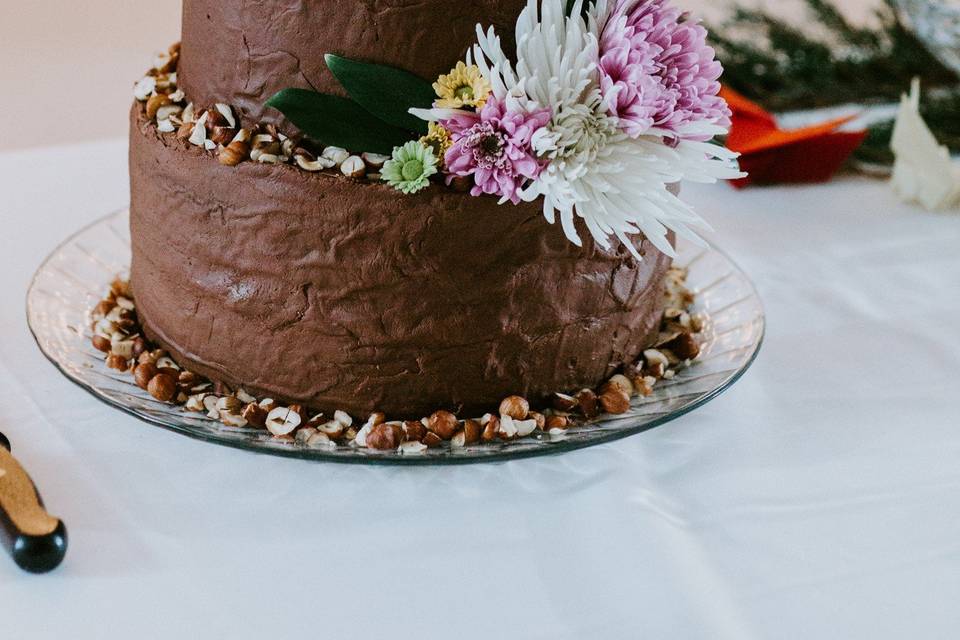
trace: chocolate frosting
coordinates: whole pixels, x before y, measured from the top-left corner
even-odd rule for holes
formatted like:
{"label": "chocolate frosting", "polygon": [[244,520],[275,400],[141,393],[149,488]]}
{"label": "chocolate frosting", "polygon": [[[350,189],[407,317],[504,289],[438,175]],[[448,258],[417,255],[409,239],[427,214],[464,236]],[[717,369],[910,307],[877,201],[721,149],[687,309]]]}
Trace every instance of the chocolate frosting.
{"label": "chocolate frosting", "polygon": [[462,58],[475,39],[475,25],[495,26],[506,47],[512,39],[513,26],[526,0],[185,0],[183,6],[182,54],[178,76],[179,84],[199,107],[208,107],[219,101],[239,109],[245,126],[263,121],[284,124],[279,113],[263,106],[280,89],[295,87],[343,95],[342,88],[326,67],[323,54],[333,53],[347,57],[399,67],[432,81]]}
{"label": "chocolate frosting", "polygon": [[[499,206],[494,198],[460,194],[438,185],[407,197],[382,184],[358,183],[341,176],[308,173],[292,166],[243,163],[233,168],[220,165],[212,156],[169,135],[161,136],[136,105],[131,113],[130,175],[131,179],[132,282],[145,332],[169,349],[176,360],[192,370],[258,394],[326,410],[338,408],[359,414],[379,410],[395,416],[417,417],[441,407],[483,412],[514,392],[534,398],[556,390],[573,390],[602,383],[620,365],[633,360],[655,337],[663,307],[663,276],[671,261],[645,241],[638,245],[646,260],[638,264],[623,250],[608,254],[586,238],[583,249],[570,244],[559,227],[545,223],[539,203]],[[387,8],[390,2],[328,3]]]}

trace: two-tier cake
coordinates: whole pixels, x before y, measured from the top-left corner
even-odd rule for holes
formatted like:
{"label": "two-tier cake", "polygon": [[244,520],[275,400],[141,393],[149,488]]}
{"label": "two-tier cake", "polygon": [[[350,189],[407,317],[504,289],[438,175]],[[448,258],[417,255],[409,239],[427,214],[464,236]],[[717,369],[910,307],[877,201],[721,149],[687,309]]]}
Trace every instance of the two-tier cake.
{"label": "two-tier cake", "polygon": [[681,179],[710,180],[737,175],[732,155],[707,141],[727,124],[728,112],[717,96],[719,68],[698,24],[661,0],[604,0],[592,5],[556,0],[409,1],[405,0],[184,0],[182,40],[138,84],[130,121],[132,292],[142,330],[180,366],[232,389],[317,411],[419,418],[441,409],[477,416],[513,394],[537,401],[551,394],[598,387],[626,365],[643,374],[643,350],[664,342],[665,288],[675,234],[689,236],[700,219],[681,202],[673,185]]}

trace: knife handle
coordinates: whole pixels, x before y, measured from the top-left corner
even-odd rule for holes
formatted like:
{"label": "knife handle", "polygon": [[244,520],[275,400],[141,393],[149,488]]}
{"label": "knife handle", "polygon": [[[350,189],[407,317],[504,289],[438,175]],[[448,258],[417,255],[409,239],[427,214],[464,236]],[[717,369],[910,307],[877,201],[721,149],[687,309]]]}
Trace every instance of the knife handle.
{"label": "knife handle", "polygon": [[67,548],[67,533],[63,522],[49,515],[44,508],[42,501],[31,479],[9,451],[9,442],[0,433],[0,523],[14,561],[24,570],[33,573],[43,573],[51,571],[61,563]]}

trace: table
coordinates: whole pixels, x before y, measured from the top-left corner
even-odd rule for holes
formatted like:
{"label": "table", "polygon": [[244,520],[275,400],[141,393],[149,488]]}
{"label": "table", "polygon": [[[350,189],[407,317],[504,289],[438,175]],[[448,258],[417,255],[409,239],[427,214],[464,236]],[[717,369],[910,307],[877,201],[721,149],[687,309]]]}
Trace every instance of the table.
{"label": "table", "polygon": [[69,525],[71,547],[64,565],[51,576],[26,576],[0,555],[0,636],[14,638],[288,638],[301,631],[332,638],[532,638],[876,639],[955,637],[960,623],[960,332],[960,215],[929,214],[895,202],[885,183],[848,177],[828,185],[734,191],[725,185],[685,188],[685,195],[715,224],[713,239],[752,273],[768,310],[768,339],[754,368],[726,394],[693,414],[630,440],[557,457],[460,468],[406,469],[323,465],[262,456],[204,444],[138,422],[97,402],[54,371],[31,342],[24,318],[24,295],[33,269],[63,238],[91,220],[126,204],[125,142],[116,141],[2,154],[0,357],[0,425],[51,507]]}

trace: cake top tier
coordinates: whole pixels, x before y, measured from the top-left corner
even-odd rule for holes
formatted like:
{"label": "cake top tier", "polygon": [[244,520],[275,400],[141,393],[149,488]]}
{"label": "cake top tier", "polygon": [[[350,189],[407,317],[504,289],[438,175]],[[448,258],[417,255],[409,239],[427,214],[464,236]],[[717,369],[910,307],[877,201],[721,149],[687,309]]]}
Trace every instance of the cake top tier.
{"label": "cake top tier", "polygon": [[400,67],[431,81],[461,58],[474,39],[476,24],[494,25],[501,34],[509,34],[525,0],[256,0],[184,0],[181,61],[179,75],[180,85],[198,106],[224,102],[239,110],[244,123],[280,121],[279,114],[263,105],[278,90],[290,87],[307,88],[326,93],[344,93],[324,63],[325,53]]}

